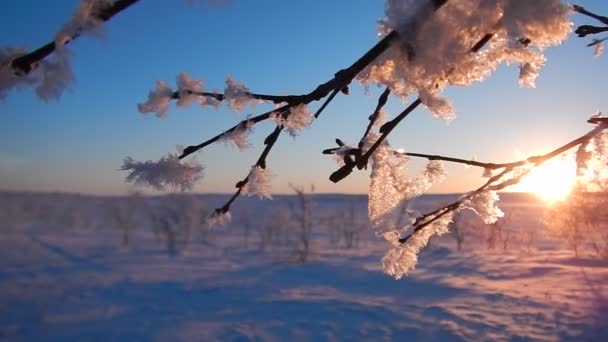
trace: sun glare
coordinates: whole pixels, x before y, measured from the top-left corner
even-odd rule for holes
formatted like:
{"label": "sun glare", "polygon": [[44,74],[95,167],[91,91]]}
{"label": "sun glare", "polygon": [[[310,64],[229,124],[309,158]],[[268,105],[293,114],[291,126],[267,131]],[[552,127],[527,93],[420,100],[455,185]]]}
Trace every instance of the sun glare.
{"label": "sun glare", "polygon": [[511,189],[513,191],[533,193],[548,202],[554,202],[564,199],[570,192],[576,180],[576,164],[571,158],[565,159],[556,158],[548,161],[542,164],[528,175],[522,179],[522,181]]}

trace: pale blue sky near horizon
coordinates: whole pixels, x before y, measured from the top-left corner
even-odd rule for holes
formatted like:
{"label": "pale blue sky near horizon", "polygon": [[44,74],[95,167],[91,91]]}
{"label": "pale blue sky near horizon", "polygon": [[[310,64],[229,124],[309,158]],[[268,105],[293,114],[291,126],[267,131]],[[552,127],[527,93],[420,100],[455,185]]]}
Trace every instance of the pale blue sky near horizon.
{"label": "pale blue sky near horizon", "polygon": [[[0,190],[19,191],[56,191],[101,194],[122,194],[133,188],[122,181],[127,173],[118,170],[125,155],[139,160],[158,159],[179,145],[197,144],[233,125],[248,114],[259,114],[263,109],[248,109],[239,115],[222,107],[218,110],[193,106],[183,110],[171,104],[168,117],[163,119],[139,114],[135,104],[144,101],[156,80],[164,80],[174,87],[177,74],[182,70],[204,79],[207,89],[223,89],[227,74],[244,82],[253,91],[261,93],[306,93],[358,58],[376,42],[376,20],[382,17],[384,2],[379,0],[301,1],[268,0],[259,2],[234,0],[223,6],[188,5],[186,1],[142,0],[106,23],[104,39],[84,37],[69,45],[76,82],[58,101],[44,102],[36,97],[31,88],[14,91],[0,105]],[[416,110],[390,137],[391,145],[413,151],[499,162],[545,152],[585,133],[591,127],[584,121],[596,111],[608,111],[608,98],[603,87],[608,73],[608,55],[595,59],[586,44],[592,39],[572,36],[565,43],[546,52],[548,61],[533,89],[518,87],[516,66],[502,67],[485,82],[466,88],[448,88],[445,92],[457,109],[457,118],[449,124],[433,118],[423,109]],[[360,171],[338,184],[331,183],[327,178],[337,167],[332,159],[320,154],[324,148],[333,147],[335,137],[353,143],[358,140],[376,103],[377,89],[371,89],[372,96],[367,96],[360,86],[352,86],[350,96],[339,95],[322,116],[296,138],[283,134],[267,161],[273,175],[273,193],[289,193],[289,183],[300,185],[315,184],[317,192],[346,193],[366,193],[368,185],[368,172]],[[1,3],[0,46],[25,46],[31,49],[48,42],[69,17],[77,4],[76,0],[39,1],[22,0]],[[245,176],[263,148],[262,141],[272,129],[270,122],[255,126],[251,140],[253,147],[244,152],[222,144],[213,145],[197,156],[206,168],[204,177],[193,190],[198,193],[232,192],[236,182]],[[433,192],[464,192],[482,183],[480,170],[450,164],[448,180],[433,188]],[[576,2],[598,12],[608,14],[608,2],[587,0]],[[393,99],[387,108],[389,115],[396,115],[405,105]],[[575,24],[595,24],[590,18],[574,15]]]}

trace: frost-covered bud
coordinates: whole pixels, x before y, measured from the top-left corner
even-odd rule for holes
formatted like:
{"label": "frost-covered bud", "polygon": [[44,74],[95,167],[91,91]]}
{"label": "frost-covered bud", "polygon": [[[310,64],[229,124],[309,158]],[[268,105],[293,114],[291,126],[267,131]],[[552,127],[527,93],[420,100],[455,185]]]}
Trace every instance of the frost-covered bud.
{"label": "frost-covered bud", "polygon": [[197,94],[204,91],[203,81],[192,77],[185,72],[181,72],[177,77],[177,82],[179,97],[177,105],[181,107],[185,107],[189,105],[193,101],[197,102],[201,105],[205,103],[205,98]]}
{"label": "frost-covered bud", "polygon": [[213,226],[217,226],[218,225],[223,226],[230,222],[232,218],[230,212],[228,211],[223,211],[219,209],[213,212],[206,220],[207,225],[211,227]]}
{"label": "frost-covered bud", "polygon": [[241,150],[245,149],[250,147],[251,145],[247,140],[249,135],[252,131],[252,129],[254,122],[250,120],[246,120],[238,124],[234,130],[224,133],[219,140],[227,144],[232,143]]}
{"label": "frost-covered bud", "polygon": [[274,121],[278,124],[286,128],[289,134],[296,137],[298,131],[304,128],[309,127],[313,120],[313,114],[309,111],[308,106],[304,104],[300,104],[291,108],[289,113],[286,118],[280,113],[274,112],[271,114],[270,119]]}
{"label": "frost-covered bud", "polygon": [[484,223],[489,224],[496,222],[499,218],[504,216],[504,213],[498,208],[497,203],[499,201],[499,197],[496,191],[484,191],[463,202],[463,208],[468,208],[476,212],[484,222]]}
{"label": "frost-covered bud", "polygon": [[226,87],[224,91],[224,97],[228,107],[240,112],[247,106],[254,106],[262,101],[260,101],[251,97],[249,90],[242,82],[232,79],[229,75],[226,80]]}
{"label": "frost-covered bud", "polygon": [[190,190],[197,181],[202,178],[203,167],[195,160],[191,160],[187,162],[182,162],[176,155],[170,154],[157,161],[151,161],[139,162],[130,157],[125,157],[121,170],[130,171],[125,180],[136,185],[150,186],[157,190],[163,190],[167,187],[176,189],[180,189],[183,191]]}
{"label": "frost-covered bud", "polygon": [[271,174],[269,170],[262,168],[258,166],[253,166],[248,176],[246,184],[242,188],[243,193],[249,196],[257,196],[261,199],[272,199],[270,188],[270,182]]}
{"label": "frost-covered bud", "polygon": [[158,80],[160,81],[156,81],[156,88],[150,91],[148,95],[148,100],[144,103],[138,104],[138,108],[139,112],[143,114],[150,113],[156,113],[156,117],[163,117],[166,115],[169,103],[173,95],[172,89],[168,86],[166,82]]}

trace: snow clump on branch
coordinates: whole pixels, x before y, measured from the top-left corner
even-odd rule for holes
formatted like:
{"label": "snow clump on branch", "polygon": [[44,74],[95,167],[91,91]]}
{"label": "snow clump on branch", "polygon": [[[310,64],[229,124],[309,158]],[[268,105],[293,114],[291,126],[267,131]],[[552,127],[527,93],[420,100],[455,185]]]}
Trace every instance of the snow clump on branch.
{"label": "snow clump on branch", "polygon": [[235,129],[225,132],[220,138],[220,140],[227,144],[232,143],[241,150],[251,147],[251,145],[247,139],[252,130],[254,123],[252,120],[246,120],[238,124]]}
{"label": "snow clump on branch", "polygon": [[274,121],[278,124],[286,128],[289,134],[295,137],[298,131],[302,129],[310,126],[313,120],[313,114],[309,110],[308,105],[304,104],[300,104],[291,108],[290,111],[287,115],[283,115],[282,113],[276,112],[271,113],[270,119]]}
{"label": "snow clump on branch", "polygon": [[472,210],[476,212],[486,224],[491,224],[496,222],[499,218],[504,216],[504,214],[500,208],[498,208],[497,203],[499,201],[499,197],[496,191],[483,191],[473,196],[469,199],[463,202],[463,208],[467,208]]}
{"label": "snow clump on branch", "polygon": [[402,228],[398,226],[404,207],[410,199],[419,196],[426,191],[434,184],[445,178],[445,172],[441,161],[429,161],[423,172],[413,179],[409,178],[407,174],[409,158],[392,150],[385,141],[372,156],[372,167],[369,192],[368,213],[371,224],[375,231],[379,235]]}
{"label": "snow clump on branch", "polygon": [[172,89],[168,86],[166,82],[160,80],[156,81],[156,88],[149,92],[147,101],[143,103],[137,105],[139,112],[143,114],[150,113],[156,113],[156,117],[165,117],[167,113],[169,103],[173,95]]}
{"label": "snow clump on branch", "polygon": [[[401,38],[358,75],[358,80],[365,85],[382,84],[390,87],[393,92],[405,99],[411,95],[418,95],[433,115],[446,119],[453,118],[453,110],[448,101],[439,95],[444,85],[457,85],[466,86],[486,78],[502,63],[520,65],[520,85],[533,86],[539,70],[545,63],[544,49],[549,46],[560,44],[571,30],[571,24],[567,17],[570,8],[558,0],[537,0],[533,1],[511,0],[451,0],[438,10],[433,12],[430,0],[387,0],[385,11],[387,18],[383,23],[383,31],[397,30]],[[492,37],[485,48],[473,54],[472,49],[486,34]]]}
{"label": "snow clump on branch", "polygon": [[449,226],[452,221],[453,215],[453,211],[442,216],[435,221],[414,234],[403,244],[399,242],[399,233],[395,232],[388,232],[382,235],[394,246],[385,254],[381,261],[384,272],[398,280],[405,276],[410,271],[414,269],[418,261],[418,253],[427,245],[430,238],[435,235],[440,236],[448,232]]}
{"label": "snow clump on branch", "polygon": [[254,98],[250,95],[250,90],[245,86],[243,82],[238,81],[228,76],[226,80],[226,86],[224,92],[224,96],[228,107],[233,109],[238,112],[240,112],[247,106],[254,106],[261,102],[261,101]]}
{"label": "snow clump on branch", "polygon": [[158,161],[151,161],[139,162],[130,157],[125,157],[121,170],[130,171],[126,178],[126,181],[138,185],[150,186],[157,190],[162,191],[167,187],[181,190],[182,191],[190,190],[196,182],[202,178],[203,167],[194,159],[187,162],[182,161],[175,155],[169,154]]}

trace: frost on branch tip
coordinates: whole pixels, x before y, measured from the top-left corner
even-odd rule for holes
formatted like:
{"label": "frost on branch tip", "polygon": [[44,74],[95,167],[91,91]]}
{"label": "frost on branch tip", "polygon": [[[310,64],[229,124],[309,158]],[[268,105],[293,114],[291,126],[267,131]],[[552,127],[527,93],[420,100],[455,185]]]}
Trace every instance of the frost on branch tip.
{"label": "frost on branch tip", "polygon": [[384,233],[383,237],[389,241],[392,245],[391,249],[386,253],[381,262],[384,272],[398,280],[405,276],[410,271],[414,269],[418,261],[418,256],[421,250],[427,245],[430,238],[435,235],[440,236],[448,232],[450,223],[452,222],[453,213],[447,213],[432,223],[415,233],[403,244],[399,243],[400,234],[394,231]]}
{"label": "frost on branch tip", "polygon": [[308,105],[304,104],[300,104],[291,108],[286,118],[282,113],[273,112],[269,118],[274,121],[278,124],[282,126],[287,130],[289,134],[295,137],[298,131],[302,129],[310,126],[313,120],[313,114],[308,110]]}
{"label": "frost on branch tip", "polygon": [[250,120],[240,122],[235,129],[231,131],[224,133],[219,140],[227,144],[233,144],[241,150],[251,147],[251,145],[247,139],[252,130],[254,122]]}
{"label": "frost on branch tip", "polygon": [[164,117],[167,113],[169,103],[172,97],[173,93],[172,89],[168,86],[166,82],[158,80],[155,88],[149,92],[147,101],[144,103],[138,104],[138,108],[139,112],[143,114],[150,113],[156,113],[156,117]]}
{"label": "frost on branch tip", "polygon": [[125,157],[121,170],[130,171],[125,180],[136,185],[149,186],[157,190],[161,191],[167,188],[179,189],[182,191],[190,190],[196,182],[202,178],[203,167],[195,160],[191,160],[187,162],[183,162],[176,155],[170,154],[157,161],[151,161],[139,162],[130,157]]}
{"label": "frost on branch tip", "polygon": [[495,223],[498,219],[504,216],[504,214],[500,208],[498,208],[497,203],[499,201],[499,197],[496,191],[484,191],[480,193],[463,202],[462,207],[470,209],[476,212],[484,222],[484,223],[489,224]]}
{"label": "frost on branch tip", "polygon": [[[572,29],[568,19],[569,7],[558,0],[537,0],[533,1],[513,0],[450,0],[439,10],[432,12],[431,0],[387,0],[385,9],[386,17],[384,31],[397,30],[400,34],[399,39],[378,58],[361,72],[357,78],[363,85],[378,84],[389,86],[393,93],[405,99],[411,95],[418,95],[431,113],[448,120],[453,115],[448,102],[440,96],[443,85],[467,85],[484,80],[502,63],[520,65],[520,84],[531,87],[545,60],[543,49],[561,43]],[[471,53],[471,49],[481,38],[492,32],[492,38],[479,53]]]}
{"label": "frost on branch tip", "polygon": [[232,219],[230,211],[215,210],[206,220],[207,225],[211,227],[214,226],[223,226],[229,223]]}
{"label": "frost on branch tip", "polygon": [[257,196],[261,199],[272,199],[270,188],[270,184],[271,174],[269,170],[258,166],[253,166],[248,176],[246,184],[242,188],[243,193],[249,196]]}
{"label": "frost on branch tip", "polygon": [[240,112],[247,106],[252,106],[252,107],[261,102],[258,100],[251,97],[249,89],[241,82],[233,79],[229,75],[226,80],[226,86],[224,92],[224,97],[228,107],[233,109],[238,112]]}

